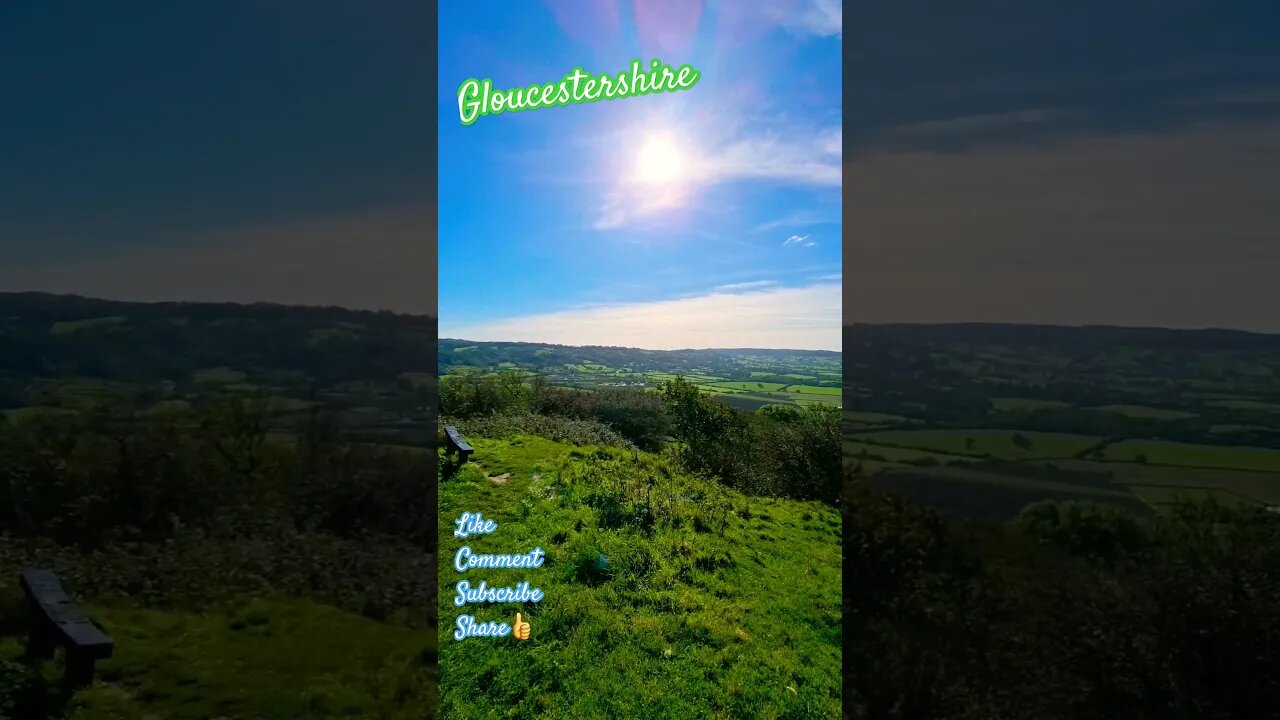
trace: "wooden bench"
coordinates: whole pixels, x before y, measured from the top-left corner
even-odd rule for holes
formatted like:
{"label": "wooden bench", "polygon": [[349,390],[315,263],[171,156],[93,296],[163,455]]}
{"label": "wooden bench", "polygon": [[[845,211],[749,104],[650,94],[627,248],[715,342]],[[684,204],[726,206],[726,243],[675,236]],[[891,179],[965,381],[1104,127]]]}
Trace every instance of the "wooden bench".
{"label": "wooden bench", "polygon": [[457,452],[460,462],[466,462],[468,457],[473,453],[473,449],[464,439],[455,426],[445,426],[446,442],[447,440],[446,452],[449,453]]}
{"label": "wooden bench", "polygon": [[61,645],[65,653],[64,683],[72,689],[91,685],[96,660],[112,656],[114,644],[110,637],[90,621],[81,609],[68,596],[56,575],[50,570],[37,569],[24,571],[21,577],[21,585],[29,603],[34,620],[27,642],[27,655],[35,660],[52,658],[56,646]]}

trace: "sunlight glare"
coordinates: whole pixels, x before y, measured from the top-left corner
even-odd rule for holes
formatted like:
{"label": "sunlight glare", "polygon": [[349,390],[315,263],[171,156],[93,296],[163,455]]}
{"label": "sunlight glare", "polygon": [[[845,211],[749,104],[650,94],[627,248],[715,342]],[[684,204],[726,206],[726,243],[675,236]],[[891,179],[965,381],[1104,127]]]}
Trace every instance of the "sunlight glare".
{"label": "sunlight glare", "polygon": [[684,170],[684,162],[680,149],[667,136],[661,135],[649,136],[640,146],[635,167],[636,178],[641,182],[654,185],[663,185],[675,182],[681,178]]}

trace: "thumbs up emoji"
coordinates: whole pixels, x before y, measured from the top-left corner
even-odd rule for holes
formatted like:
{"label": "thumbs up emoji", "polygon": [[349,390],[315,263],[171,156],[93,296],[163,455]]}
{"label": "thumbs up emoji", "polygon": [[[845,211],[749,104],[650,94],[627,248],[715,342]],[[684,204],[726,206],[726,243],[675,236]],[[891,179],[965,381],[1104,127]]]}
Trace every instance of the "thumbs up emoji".
{"label": "thumbs up emoji", "polygon": [[530,624],[522,621],[521,613],[517,612],[513,629],[513,634],[516,639],[521,640],[528,640],[530,632]]}

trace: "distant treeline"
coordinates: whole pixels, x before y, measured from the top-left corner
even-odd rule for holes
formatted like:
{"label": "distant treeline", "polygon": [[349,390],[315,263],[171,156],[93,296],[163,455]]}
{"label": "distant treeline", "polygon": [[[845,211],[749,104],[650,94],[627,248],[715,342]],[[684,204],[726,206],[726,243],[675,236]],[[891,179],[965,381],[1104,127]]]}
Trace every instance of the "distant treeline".
{"label": "distant treeline", "polygon": [[[569,366],[596,365],[639,372],[694,375],[708,373],[724,378],[745,376],[743,362],[750,359],[756,368],[770,367],[780,376],[803,371],[815,362],[838,363],[841,353],[831,351],[762,349],[651,350],[621,347],[595,346],[567,346],[538,343],[504,342],[475,342],[442,338],[439,342],[439,372],[442,376],[455,368],[481,369],[516,366],[536,370],[563,369]],[[815,378],[806,382],[819,383],[826,381]],[[832,370],[838,370],[838,364],[832,364]]]}
{"label": "distant treeline", "polygon": [[448,374],[439,379],[441,417],[480,420],[494,417],[527,415],[530,433],[546,417],[592,422],[609,429],[623,440],[645,450],[670,452],[689,470],[711,476],[729,486],[754,494],[839,503],[840,493],[841,433],[839,409],[819,404],[802,407],[769,406],[755,412],[744,412],[721,403],[683,378],[668,380],[655,392],[631,388],[612,388],[587,391],[552,386],[542,377],[516,371],[493,373],[463,370]]}
{"label": "distant treeline", "polygon": [[850,324],[843,326],[845,354],[852,354],[860,347],[888,348],[898,343],[914,345],[933,343],[1060,349],[1075,351],[1104,352],[1120,346],[1136,345],[1174,352],[1170,362],[1186,359],[1175,356],[1180,351],[1192,356],[1205,350],[1280,353],[1280,335],[1221,329],[1179,329],[1108,326],[1071,326],[987,323],[949,323],[945,324]]}
{"label": "distant treeline", "polygon": [[136,384],[189,380],[193,371],[214,367],[229,367],[254,373],[278,385],[303,388],[374,377],[392,379],[404,372],[430,372],[435,362],[436,322],[434,318],[332,308],[201,303],[129,303],[35,293],[0,293],[0,346],[5,350],[0,366],[0,407],[22,404],[21,392],[31,378],[80,376]]}

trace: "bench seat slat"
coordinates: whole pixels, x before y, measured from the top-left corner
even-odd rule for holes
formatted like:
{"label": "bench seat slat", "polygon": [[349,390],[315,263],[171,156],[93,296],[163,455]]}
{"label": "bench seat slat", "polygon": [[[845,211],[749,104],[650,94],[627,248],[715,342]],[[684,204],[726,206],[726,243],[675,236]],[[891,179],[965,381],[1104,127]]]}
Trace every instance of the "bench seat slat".
{"label": "bench seat slat", "polygon": [[93,623],[78,605],[72,601],[53,572],[48,570],[27,570],[22,573],[21,583],[28,596],[34,611],[43,616],[37,619],[55,633],[61,636],[60,643],[73,647],[91,657],[104,658],[111,656],[114,644],[111,638]]}
{"label": "bench seat slat", "polygon": [[465,441],[458,430],[453,426],[445,426],[446,435],[451,445],[461,453],[469,453],[473,452],[473,448]]}

